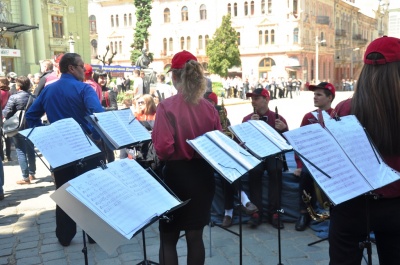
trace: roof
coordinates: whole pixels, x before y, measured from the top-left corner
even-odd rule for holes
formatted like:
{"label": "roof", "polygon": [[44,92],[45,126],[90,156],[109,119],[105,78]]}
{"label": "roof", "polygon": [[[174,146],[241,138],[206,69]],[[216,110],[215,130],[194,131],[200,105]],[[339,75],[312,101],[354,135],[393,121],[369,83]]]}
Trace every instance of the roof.
{"label": "roof", "polygon": [[38,26],[34,26],[22,24],[8,22],[2,21],[0,21],[0,28],[4,28],[4,26],[7,30],[7,32],[12,32],[17,33],[33,29],[37,29],[39,28]]}

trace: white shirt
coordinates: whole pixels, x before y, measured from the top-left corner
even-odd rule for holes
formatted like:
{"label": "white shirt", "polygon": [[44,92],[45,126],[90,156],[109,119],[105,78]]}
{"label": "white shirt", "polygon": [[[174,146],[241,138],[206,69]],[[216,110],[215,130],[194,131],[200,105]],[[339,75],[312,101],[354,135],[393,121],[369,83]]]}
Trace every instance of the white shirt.
{"label": "white shirt", "polygon": [[133,81],[134,81],[133,86],[133,90],[136,90],[137,88],[137,94],[136,92],[135,96],[142,95],[143,93],[143,79],[140,77],[135,77]]}
{"label": "white shirt", "polygon": [[162,94],[164,94],[164,99],[165,99],[174,95],[178,92],[177,91],[173,86],[163,83],[158,83],[157,85],[157,89],[160,93],[162,97]]}

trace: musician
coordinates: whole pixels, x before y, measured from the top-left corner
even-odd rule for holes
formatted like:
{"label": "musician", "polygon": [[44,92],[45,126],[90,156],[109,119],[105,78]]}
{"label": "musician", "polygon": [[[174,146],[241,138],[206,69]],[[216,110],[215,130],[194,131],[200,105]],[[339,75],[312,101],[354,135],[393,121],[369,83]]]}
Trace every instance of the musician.
{"label": "musician", "polygon": [[[392,37],[383,36],[371,42],[367,48],[364,57],[364,65],[361,71],[354,94],[352,99],[339,103],[335,109],[340,117],[350,114],[355,115],[364,127],[386,163],[396,171],[400,171],[400,71],[400,39]],[[358,244],[367,238],[367,222],[369,218],[370,230],[374,232],[380,264],[387,265],[398,264],[400,257],[400,203],[400,180],[373,191],[377,196],[360,196],[335,206],[330,211],[329,251],[330,257],[330,265],[361,265],[363,251]],[[367,199],[370,205],[367,209]]]}
{"label": "musician", "polygon": [[[271,156],[266,158],[264,162],[261,163],[253,169],[249,171],[249,177],[250,199],[257,207],[259,211],[252,214],[249,221],[250,227],[255,228],[262,222],[262,178],[265,169],[267,170],[269,180],[268,189],[268,206],[267,210],[268,214],[268,221],[276,228],[284,228],[283,222],[278,222],[277,210],[280,209],[280,200],[279,196],[282,188],[282,169],[283,165],[281,156]],[[276,113],[270,110],[268,106],[270,99],[269,92],[263,88],[257,88],[251,93],[247,93],[245,97],[251,97],[251,101],[255,112],[244,117],[242,122],[245,122],[249,120],[262,120],[272,127],[276,129],[277,132],[282,133],[289,130],[285,119],[280,114],[276,120]]]}
{"label": "musician", "polygon": [[[86,134],[90,135],[96,144],[100,141],[100,137],[85,118],[85,116],[95,113],[104,111],[96,94],[91,86],[83,82],[85,71],[84,63],[80,55],[75,53],[65,53],[60,61],[60,70],[62,74],[60,79],[47,86],[40,94],[26,113],[26,118],[27,124],[31,127],[42,126],[41,118],[46,111],[49,122],[53,123],[59,120],[67,118],[72,118],[81,125]],[[85,160],[85,164],[67,166],[54,172],[56,189],[60,188],[63,184],[76,177],[84,173],[101,165],[99,156]],[[61,246],[69,246],[76,233],[76,222],[71,218],[57,204],[56,209],[56,235]],[[89,237],[89,243],[94,243],[94,240]]]}
{"label": "musician", "polygon": [[152,139],[158,156],[161,161],[165,161],[164,174],[164,181],[182,201],[190,199],[189,203],[173,212],[169,220],[161,220],[159,225],[161,242],[160,251],[160,264],[178,264],[178,259],[176,247],[179,237],[180,231],[184,229],[187,243],[187,264],[204,264],[205,258],[205,250],[202,236],[204,227],[209,222],[211,205],[215,191],[214,170],[206,161],[187,144],[186,140],[195,138],[213,130],[221,130],[221,126],[219,116],[215,108],[202,97],[207,87],[202,67],[195,56],[185,50],[174,55],[171,66],[173,86],[178,90],[177,94],[160,102],[157,108],[157,116],[152,134]]}
{"label": "musician", "polygon": [[[312,198],[314,199],[317,196],[312,192],[314,189],[313,180],[307,168],[303,168],[303,165],[299,157],[295,154],[295,159],[297,166],[293,173],[295,176],[300,177],[299,182],[299,195],[300,211],[300,215],[295,225],[295,229],[298,231],[304,231],[309,223],[310,221],[310,216],[307,211],[307,207],[302,199],[304,189],[308,194],[313,194]],[[314,105],[318,109],[313,111],[321,110],[325,111],[329,114],[331,114],[333,110],[331,106],[332,102],[335,97],[335,88],[331,83],[323,82],[317,85],[310,85],[309,88],[310,91],[314,91]],[[311,112],[307,112],[309,113],[305,114],[299,127],[319,122]]]}
{"label": "musician", "polygon": [[[234,195],[235,189],[238,190],[237,184],[236,182],[232,184],[228,183],[224,178],[223,180],[224,200],[224,208],[225,210],[223,220],[221,226],[226,228],[232,225],[233,214],[234,202]],[[227,117],[227,113],[226,109],[222,106],[218,104],[218,99],[217,95],[213,92],[206,92],[203,97],[208,100],[217,110],[220,116],[221,124],[224,131],[229,130],[223,127],[230,126],[230,122]],[[259,210],[248,198],[247,194],[242,190],[240,196],[241,200],[241,205],[243,210],[246,214],[250,215]],[[226,120],[225,124],[224,126],[223,118],[221,118],[221,115],[224,115]]]}

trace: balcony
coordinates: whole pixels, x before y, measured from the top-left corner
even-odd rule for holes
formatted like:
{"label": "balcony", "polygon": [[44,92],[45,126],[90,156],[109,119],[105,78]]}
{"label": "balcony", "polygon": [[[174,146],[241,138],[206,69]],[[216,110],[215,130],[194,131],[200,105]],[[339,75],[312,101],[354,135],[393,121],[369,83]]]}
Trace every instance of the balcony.
{"label": "balcony", "polygon": [[337,37],[347,37],[347,35],[346,30],[340,29],[336,29],[335,34]]}

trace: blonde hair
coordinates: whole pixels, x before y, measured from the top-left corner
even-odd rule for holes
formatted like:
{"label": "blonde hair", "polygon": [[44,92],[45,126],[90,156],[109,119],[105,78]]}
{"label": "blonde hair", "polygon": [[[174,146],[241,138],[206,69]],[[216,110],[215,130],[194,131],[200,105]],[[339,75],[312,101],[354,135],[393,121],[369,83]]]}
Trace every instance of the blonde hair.
{"label": "blonde hair", "polygon": [[185,101],[193,104],[197,104],[203,96],[206,90],[206,80],[204,76],[203,68],[200,63],[194,60],[190,60],[185,64],[184,68],[180,69],[173,69],[172,71],[177,79],[177,83],[181,88],[183,96]]}
{"label": "blonde hair", "polygon": [[156,112],[156,105],[154,101],[152,96],[148,94],[144,94],[137,100],[143,99],[143,100],[145,103],[145,108],[143,114],[148,115],[154,115]]}

